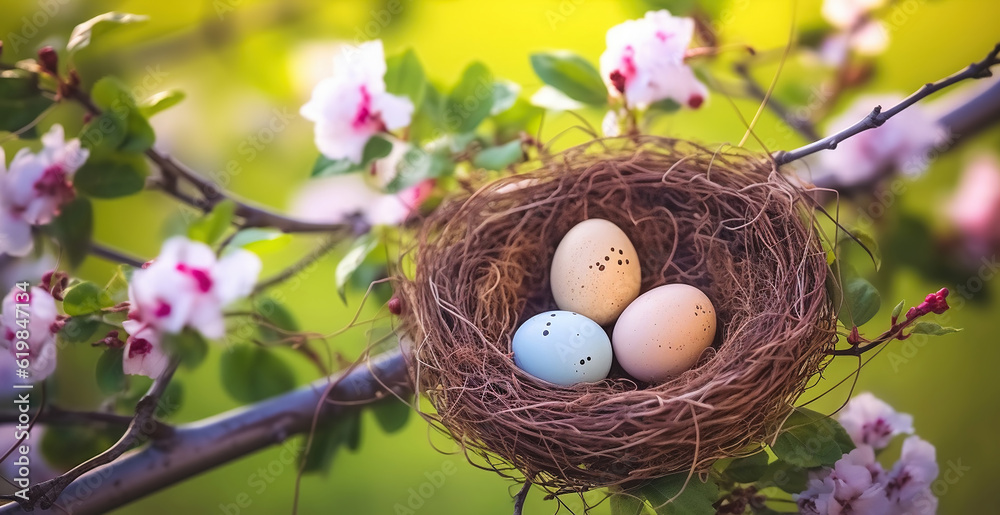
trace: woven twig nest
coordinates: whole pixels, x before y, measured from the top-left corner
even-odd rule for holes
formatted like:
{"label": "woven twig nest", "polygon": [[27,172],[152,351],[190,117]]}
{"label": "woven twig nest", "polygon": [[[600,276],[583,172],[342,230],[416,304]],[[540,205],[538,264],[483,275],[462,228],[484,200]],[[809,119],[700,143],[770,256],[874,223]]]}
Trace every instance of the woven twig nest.
{"label": "woven twig nest", "polygon": [[[812,375],[823,367],[825,352],[834,344],[835,311],[825,285],[829,270],[808,200],[773,169],[764,155],[716,152],[686,142],[653,137],[597,141],[547,158],[538,170],[489,182],[472,194],[445,203],[426,219],[415,255],[414,276],[400,283],[405,307],[400,330],[411,343],[410,370],[419,394],[427,395],[435,410],[427,415],[483,465],[510,477],[521,474],[553,493],[579,492],[692,470],[701,470],[717,459],[732,456],[773,434]],[[686,283],[704,290],[717,309],[719,328],[714,342],[695,368],[662,384],[643,384],[616,373],[602,382],[562,387],[537,380],[514,366],[510,339],[522,320],[555,307],[549,287],[550,262],[560,239],[572,226],[590,217],[612,220],[634,242],[642,268],[642,291],[668,283]]]}

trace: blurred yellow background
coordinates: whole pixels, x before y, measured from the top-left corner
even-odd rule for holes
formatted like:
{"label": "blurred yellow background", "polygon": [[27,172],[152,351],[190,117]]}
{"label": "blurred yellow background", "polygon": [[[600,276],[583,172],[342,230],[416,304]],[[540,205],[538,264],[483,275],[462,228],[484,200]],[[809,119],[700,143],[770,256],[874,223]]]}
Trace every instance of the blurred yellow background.
{"label": "blurred yellow background", "polygon": [[[161,147],[193,167],[219,179],[231,159],[240,165],[227,187],[246,198],[284,210],[293,190],[305,184],[317,153],[312,140],[313,125],[297,114],[316,80],[328,73],[336,42],[383,38],[388,55],[413,47],[434,83],[451,85],[469,61],[483,60],[498,77],[518,82],[528,97],[542,85],[527,61],[531,51],[566,47],[597,63],[608,27],[641,15],[653,2],[584,0],[436,1],[297,1],[209,0],[182,2],[87,0],[5,0],[0,17],[0,40],[35,26],[25,47],[5,46],[3,60],[29,57],[44,43],[62,47],[73,25],[110,10],[150,15],[150,22],[109,33],[77,56],[76,63],[87,84],[106,74],[119,75],[143,96],[169,88],[184,89],[188,99],[152,120]],[[995,470],[1000,462],[998,388],[993,382],[1000,359],[997,284],[989,276],[978,296],[989,301],[969,302],[947,315],[946,324],[965,328],[962,333],[928,341],[895,342],[865,368],[855,388],[872,391],[899,410],[913,414],[918,435],[936,445],[942,473],[940,514],[983,513],[984,507],[994,506]],[[340,452],[328,475],[303,478],[300,513],[389,514],[408,504],[412,495],[428,494],[415,514],[510,514],[514,484],[468,465],[462,456],[437,453],[455,448],[414,416],[403,432],[387,437],[365,413],[362,446],[358,453]],[[876,61],[876,75],[865,91],[908,93],[981,57],[1000,39],[1000,4],[983,0],[916,1],[892,23],[890,47]],[[237,497],[245,493],[251,502],[238,513],[259,514],[287,513],[291,509],[295,472],[276,447],[228,464],[120,509],[119,514],[232,513]],[[96,202],[96,240],[147,258],[155,256],[176,206],[155,191],[124,199]],[[944,231],[935,208],[954,186],[962,165],[978,151],[1000,149],[1000,129],[994,128],[933,161],[926,177],[907,184],[905,193],[894,199],[889,211],[917,216]],[[343,327],[358,308],[362,291],[353,291],[345,308],[332,286],[336,254],[281,290],[304,329],[327,334]],[[715,15],[724,43],[747,43],[762,51],[779,48],[786,43],[792,8],[790,2],[706,2],[704,10]],[[682,112],[656,127],[658,132],[713,144],[738,141],[745,132],[731,105],[717,93],[702,110]],[[187,397],[175,421],[194,421],[238,406],[220,389],[217,347],[200,369],[179,372]],[[99,397],[92,373],[98,352],[83,346],[61,350],[56,397],[63,406],[94,407]],[[891,259],[908,251],[904,243],[886,253],[879,281],[884,311],[869,324],[875,333],[897,300],[913,302],[947,284],[928,280]],[[783,149],[803,144],[767,112],[757,128],[762,138]],[[265,276],[283,268],[316,242],[300,236],[289,248],[265,260]],[[365,326],[330,340],[331,348],[352,359],[366,343]],[[812,398],[850,373],[857,363],[846,357],[827,369],[824,380],[803,397]],[[798,3],[798,24],[803,27],[823,26],[818,0]],[[276,116],[290,116],[290,123],[267,144],[250,140]],[[113,270],[107,262],[89,258],[79,274],[102,284]],[[543,140],[579,122],[568,115],[546,118]],[[80,111],[66,106],[42,124],[58,121],[75,130],[81,125]],[[317,377],[314,367],[290,351],[282,357],[294,365],[302,383]],[[533,491],[524,513],[551,514],[558,506]],[[830,412],[847,398],[843,387],[811,407]],[[808,81],[791,64],[783,81]],[[757,104],[741,100],[736,103],[749,119]],[[583,116],[598,126],[603,113],[586,109]],[[438,487],[420,489],[430,476],[446,478]],[[759,77],[768,81],[775,64],[759,68]],[[847,206],[845,216],[856,216],[858,208]],[[567,498],[569,507],[580,508],[580,500]],[[662,1],[663,6],[694,3]],[[593,513],[608,513],[604,504]]]}

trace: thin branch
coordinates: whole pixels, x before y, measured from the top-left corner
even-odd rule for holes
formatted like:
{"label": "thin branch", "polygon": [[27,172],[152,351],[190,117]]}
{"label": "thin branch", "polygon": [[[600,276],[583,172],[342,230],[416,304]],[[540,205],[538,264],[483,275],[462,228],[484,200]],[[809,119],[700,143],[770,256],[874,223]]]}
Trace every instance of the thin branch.
{"label": "thin branch", "polygon": [[926,84],[918,90],[894,106],[883,111],[881,106],[877,106],[863,119],[851,126],[832,135],[791,151],[780,151],[775,153],[773,157],[778,166],[798,160],[822,150],[835,149],[839,143],[857,134],[882,125],[889,119],[920,100],[934,93],[964,80],[984,78],[992,76],[990,68],[1000,62],[997,57],[1000,52],[999,42],[988,55],[980,61],[969,65],[964,70],[936,82]]}
{"label": "thin branch", "polygon": [[521,488],[514,498],[514,504],[513,515],[522,515],[524,505],[529,491],[532,484],[531,479],[526,478]]}
{"label": "thin branch", "polygon": [[[204,211],[208,211],[221,201],[228,199],[236,204],[236,216],[243,219],[242,227],[273,227],[287,233],[322,232],[339,232],[348,228],[342,224],[316,223],[297,219],[271,211],[238,198],[171,157],[150,147],[145,155],[159,167],[163,175],[163,180],[159,185],[161,189],[175,197]],[[78,87],[68,87],[67,97],[79,103],[92,115],[99,116],[102,112],[89,95]],[[196,199],[188,196],[179,190],[179,180],[189,183],[202,195],[203,199]]]}
{"label": "thin branch", "polygon": [[[49,405],[39,412],[38,423],[51,425],[56,424],[85,424],[98,423],[113,426],[120,426],[124,428],[131,424],[133,417],[114,413],[68,410]],[[12,411],[1,411],[0,416],[0,424],[17,423],[20,412]],[[169,428],[166,424],[158,423],[157,425]],[[165,435],[167,431],[160,431],[157,433]]]}
{"label": "thin branch", "polygon": [[41,509],[51,508],[66,487],[85,474],[113,462],[136,444],[150,438],[159,426],[155,419],[155,415],[160,399],[178,366],[178,361],[174,360],[167,368],[152,384],[144,397],[137,403],[135,415],[122,437],[106,451],[90,459],[59,476],[31,487],[28,493],[28,501],[18,501],[22,508],[31,511],[37,503]]}
{"label": "thin branch", "polygon": [[[351,413],[362,407],[363,402],[397,402],[394,395],[385,395],[389,389],[400,396],[412,391],[408,378],[406,360],[399,350],[375,357],[347,373],[322,378],[291,392],[252,405],[244,406],[208,419],[176,427],[173,436],[143,448],[84,474],[66,488],[57,505],[47,508],[35,507],[33,514],[53,514],[68,511],[76,515],[95,515],[109,512],[134,500],[187,479],[201,472],[269,446],[283,442],[290,437],[308,430],[316,407],[320,403],[326,404],[321,415],[326,420]],[[27,513],[27,508],[15,503],[0,506],[0,514]],[[324,403],[323,392],[332,381],[337,383],[327,397],[340,403]]]}
{"label": "thin branch", "polygon": [[290,279],[330,252],[339,242],[337,238],[330,237],[325,240],[315,249],[295,263],[282,271],[273,276],[258,283],[252,293],[257,294]]}
{"label": "thin branch", "polygon": [[[817,130],[809,120],[792,114],[786,107],[771,96],[768,100],[767,107],[769,108],[794,130],[808,140],[813,141],[820,139],[821,137]],[[749,67],[746,63],[739,63],[734,66],[735,71],[743,80],[745,92],[760,101],[764,101],[767,94],[750,74]]]}
{"label": "thin branch", "polygon": [[89,246],[88,252],[93,255],[113,262],[124,264],[137,268],[142,267],[145,262],[140,259],[124,253],[120,251],[92,241]]}

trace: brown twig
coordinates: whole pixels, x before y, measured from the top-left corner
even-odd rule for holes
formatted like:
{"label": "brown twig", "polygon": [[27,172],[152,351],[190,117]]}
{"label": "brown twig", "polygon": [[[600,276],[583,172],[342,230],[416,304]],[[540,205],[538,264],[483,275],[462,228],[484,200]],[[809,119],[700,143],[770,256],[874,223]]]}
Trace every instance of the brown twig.
{"label": "brown twig", "polygon": [[[793,129],[808,140],[813,141],[820,139],[821,137],[817,130],[809,120],[792,114],[785,106],[772,97],[768,98],[767,107],[769,108]],[[760,101],[764,100],[767,94],[751,75],[747,63],[739,63],[734,66],[734,70],[743,80],[745,92]]]}
{"label": "brown twig", "polygon": [[152,384],[146,395],[137,403],[136,412],[122,437],[106,451],[84,462],[65,473],[52,479],[33,486],[28,493],[28,501],[17,500],[24,510],[32,510],[37,503],[43,510],[52,507],[64,489],[78,478],[88,472],[113,462],[137,443],[152,437],[161,426],[154,418],[160,399],[178,366],[176,359]]}
{"label": "brown twig", "polygon": [[[133,417],[113,413],[70,410],[64,409],[54,406],[48,406],[39,412],[38,423],[47,424],[78,424],[99,423],[114,426],[126,427],[132,422]],[[12,411],[0,412],[0,424],[11,423],[17,423],[19,413]],[[157,430],[159,435],[167,434],[166,430]],[[158,422],[157,425],[166,428],[170,427]]]}
{"label": "brown twig", "polygon": [[772,156],[778,166],[798,160],[822,150],[835,149],[839,143],[864,131],[881,126],[889,119],[920,100],[934,93],[964,80],[984,78],[992,76],[991,67],[999,63],[1000,43],[998,43],[986,57],[980,61],[971,64],[961,71],[937,82],[927,83],[915,92],[894,106],[886,110],[882,110],[882,106],[877,106],[862,120],[832,135],[791,151],[779,151]]}
{"label": "brown twig", "polygon": [[92,255],[114,262],[127,265],[138,268],[143,266],[145,262],[140,259],[124,253],[116,249],[111,248],[95,242],[91,242],[89,246],[88,252]]}
{"label": "brown twig", "polygon": [[514,498],[514,502],[513,515],[522,515],[523,508],[529,491],[532,484],[531,479],[526,478],[521,488]]}
{"label": "brown twig", "polygon": [[333,237],[329,237],[322,242],[319,246],[295,263],[277,274],[259,282],[253,290],[253,294],[258,294],[269,288],[270,288],[290,279],[330,252],[341,241]]}

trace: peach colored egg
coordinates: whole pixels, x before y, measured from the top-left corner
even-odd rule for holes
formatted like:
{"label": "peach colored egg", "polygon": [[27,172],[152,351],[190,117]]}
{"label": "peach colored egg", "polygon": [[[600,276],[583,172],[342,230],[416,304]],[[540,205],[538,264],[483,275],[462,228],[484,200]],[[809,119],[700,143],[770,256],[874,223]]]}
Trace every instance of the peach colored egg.
{"label": "peach colored egg", "polygon": [[613,322],[638,295],[640,290],[641,276],[639,261],[634,247],[626,234],[612,222],[602,219],[588,219],[571,228],[559,243],[552,260],[550,278],[552,292],[556,303],[561,310],[577,312],[603,325]]}
{"label": "peach colored egg", "polygon": [[636,379],[647,382],[659,382],[678,375],[694,366],[704,351],[714,340],[717,322],[715,309],[709,298],[700,289],[684,284],[670,284],[654,288],[635,299],[622,313],[614,327],[612,342],[614,353],[619,363],[625,371]]}

